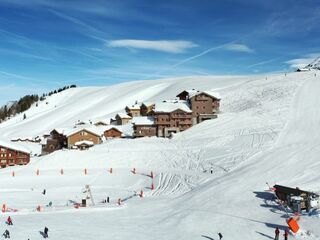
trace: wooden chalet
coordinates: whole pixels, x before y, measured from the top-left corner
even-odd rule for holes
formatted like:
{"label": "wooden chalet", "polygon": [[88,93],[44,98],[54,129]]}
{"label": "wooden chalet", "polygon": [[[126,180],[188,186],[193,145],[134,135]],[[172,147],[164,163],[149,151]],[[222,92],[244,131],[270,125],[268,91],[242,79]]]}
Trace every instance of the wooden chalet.
{"label": "wooden chalet", "polygon": [[120,129],[114,126],[110,126],[110,128],[104,130],[104,134],[102,134],[106,137],[104,138],[121,138],[123,133],[122,132]]}
{"label": "wooden chalet", "polygon": [[117,125],[123,125],[128,124],[131,120],[133,118],[125,113],[118,113],[115,117]]}
{"label": "wooden chalet", "polygon": [[30,152],[20,147],[21,146],[13,145],[12,143],[8,143],[0,142],[0,167],[3,168],[8,167],[6,166],[24,165],[28,164],[30,161]]}
{"label": "wooden chalet", "polygon": [[66,137],[67,137],[67,144],[68,148],[74,148],[77,146],[75,145],[77,142],[86,141],[90,141],[94,144],[92,145],[100,144],[102,141],[102,137],[101,139],[102,134],[98,130],[94,130],[90,128],[87,129],[85,128],[81,129],[75,129],[68,133]]}

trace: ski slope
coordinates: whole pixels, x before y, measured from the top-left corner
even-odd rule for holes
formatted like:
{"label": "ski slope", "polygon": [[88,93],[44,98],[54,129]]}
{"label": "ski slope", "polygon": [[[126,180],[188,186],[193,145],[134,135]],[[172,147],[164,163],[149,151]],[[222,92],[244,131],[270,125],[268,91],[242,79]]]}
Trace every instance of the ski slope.
{"label": "ski slope", "polygon": [[[0,169],[0,201],[18,212],[1,214],[3,220],[11,214],[15,225],[9,228],[4,224],[0,224],[0,231],[10,230],[13,239],[41,239],[39,232],[48,226],[50,239],[218,239],[217,233],[222,232],[225,239],[262,239],[273,238],[274,228],[279,226],[282,230],[286,225],[283,211],[272,201],[270,193],[266,192],[266,182],[286,184],[320,192],[318,171],[320,167],[318,161],[320,141],[317,131],[320,121],[320,110],[314,105],[319,101],[320,79],[311,72],[303,73],[277,74],[265,76],[194,77],[149,81],[130,82],[113,86],[70,89],[50,97],[45,101],[27,111],[27,119],[17,116],[0,125],[1,138],[6,139],[21,136],[38,136],[57,127],[72,126],[76,121],[110,117],[136,101],[156,101],[172,98],[182,90],[193,88],[218,91],[222,97],[221,113],[217,119],[203,122],[182,133],[175,135],[172,139],[152,138],[110,140],[87,151],[63,150],[41,157],[33,157],[29,166]],[[302,229],[301,233],[290,237],[296,239],[320,239],[318,213],[311,216],[303,216],[300,222]],[[83,189],[87,183],[91,186],[96,206],[76,209],[71,206],[69,200],[80,202],[84,196]],[[39,146],[29,143],[20,145],[37,153]],[[110,204],[98,203],[107,196],[111,199]],[[151,189],[151,170],[155,175],[153,181],[155,189]],[[34,210],[39,204],[45,208],[41,213]],[[125,201],[120,206],[116,203],[119,197]],[[142,189],[145,196],[141,198],[137,195]],[[53,207],[44,207],[52,200]],[[130,171],[134,168],[138,171],[135,175]],[[46,195],[41,194],[44,188],[48,191]],[[208,173],[212,166],[214,174]]]}

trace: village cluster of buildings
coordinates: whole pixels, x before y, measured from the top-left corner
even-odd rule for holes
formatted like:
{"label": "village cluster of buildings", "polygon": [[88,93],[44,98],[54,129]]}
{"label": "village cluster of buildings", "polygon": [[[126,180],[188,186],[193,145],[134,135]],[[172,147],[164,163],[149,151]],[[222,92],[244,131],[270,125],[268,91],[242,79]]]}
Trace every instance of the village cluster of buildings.
{"label": "village cluster of buildings", "polygon": [[[124,112],[117,113],[114,118],[102,120],[90,121],[78,121],[73,127],[65,128],[56,128],[40,137],[38,135],[35,139],[23,138],[16,138],[10,140],[13,142],[27,142],[40,143],[42,147],[42,155],[48,154],[60,149],[77,149],[84,150],[101,143],[107,139],[112,138],[164,137],[169,137],[175,133],[181,132],[203,121],[216,118],[219,111],[220,103],[220,98],[218,94],[210,91],[200,91],[194,89],[183,91],[177,95],[175,99],[171,100],[165,100],[161,102],[147,102],[137,103],[125,107]],[[27,164],[30,160],[30,154],[20,149],[2,146],[0,142],[0,155],[1,167],[19,164]]]}

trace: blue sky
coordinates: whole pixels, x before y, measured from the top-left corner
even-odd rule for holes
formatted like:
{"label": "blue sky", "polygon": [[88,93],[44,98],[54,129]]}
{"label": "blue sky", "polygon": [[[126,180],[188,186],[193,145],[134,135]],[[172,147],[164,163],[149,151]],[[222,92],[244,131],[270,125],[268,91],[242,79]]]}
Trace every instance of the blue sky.
{"label": "blue sky", "polygon": [[320,54],[319,40],[320,36],[320,8],[315,0],[191,0],[123,0],[119,1],[97,0],[79,0],[75,1],[55,0],[0,0],[0,104],[16,99],[25,94],[46,92],[65,85],[74,84],[81,86],[99,86],[134,80],[151,79],[190,75],[249,74],[283,71],[291,71],[296,67],[307,63]]}

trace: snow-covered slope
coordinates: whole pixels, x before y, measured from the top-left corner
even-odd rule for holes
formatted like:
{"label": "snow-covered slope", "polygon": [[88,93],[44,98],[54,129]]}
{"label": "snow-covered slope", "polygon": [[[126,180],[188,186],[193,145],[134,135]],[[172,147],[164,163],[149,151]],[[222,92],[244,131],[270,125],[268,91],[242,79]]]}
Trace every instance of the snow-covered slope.
{"label": "snow-covered slope", "polygon": [[[320,191],[318,174],[320,167],[317,158],[320,152],[318,132],[320,113],[315,107],[318,97],[320,79],[311,72],[304,73],[278,74],[272,76],[228,77],[196,77],[151,81],[132,82],[103,88],[85,88],[71,89],[51,97],[37,107],[33,107],[26,113],[27,119],[18,116],[0,125],[0,136],[9,139],[14,136],[34,136],[58,127],[71,125],[77,121],[110,116],[136,101],[150,101],[171,98],[184,89],[218,90],[222,98],[221,113],[217,119],[204,122],[170,139],[152,138],[111,140],[87,151],[64,150],[39,158],[35,157],[29,166],[0,169],[0,199],[10,207],[20,210],[13,215],[15,225],[11,230],[13,239],[39,239],[39,231],[47,224],[51,239],[217,239],[217,232],[222,232],[225,239],[261,239],[272,238],[275,227],[283,228],[285,224],[284,212],[270,200],[270,195],[265,192],[266,182],[286,184]],[[82,187],[90,183],[96,203],[110,195],[111,204],[82,209],[74,209],[66,204],[68,200],[80,201],[83,196]],[[320,232],[317,228],[319,221],[318,217],[303,216],[301,221],[302,233],[310,229],[311,235],[296,235],[295,239],[319,239]],[[45,208],[43,213],[34,212],[35,206],[43,205],[53,201],[53,208]],[[151,170],[155,175],[154,184],[155,190],[151,191]],[[145,199],[135,196],[141,189],[146,193]],[[115,205],[118,198],[126,199],[122,206]],[[40,195],[43,188],[47,188],[47,195]],[[137,169],[137,175],[130,172],[133,168]],[[36,169],[40,169],[40,175],[36,176]],[[214,174],[208,173],[212,166]],[[64,168],[64,176],[59,172]],[[10,176],[15,170],[15,177]],[[108,172],[112,166],[113,173]]]}
{"label": "snow-covered slope", "polygon": [[320,57],[317,58],[312,62],[305,67],[307,69],[309,69],[320,70]]}

